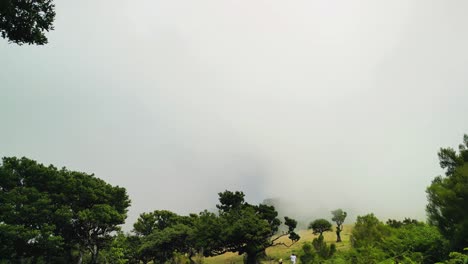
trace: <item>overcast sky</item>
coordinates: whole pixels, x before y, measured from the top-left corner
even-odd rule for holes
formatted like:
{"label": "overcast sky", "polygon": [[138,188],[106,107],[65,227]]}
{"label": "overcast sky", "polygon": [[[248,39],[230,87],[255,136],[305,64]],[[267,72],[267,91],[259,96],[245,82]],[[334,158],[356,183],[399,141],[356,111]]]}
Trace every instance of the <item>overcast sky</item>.
{"label": "overcast sky", "polygon": [[45,46],[16,46],[0,38],[0,156],[25,156],[44,163],[95,174],[111,184],[125,186],[132,200],[127,226],[131,226],[139,214],[157,209],[168,209],[183,214],[214,207],[217,202],[217,193],[226,189],[244,191],[251,202],[259,202],[268,197],[279,197],[303,213],[340,208],[359,214],[374,212],[381,219],[402,217],[425,218],[426,188],[434,177],[442,173],[438,165],[437,152],[440,147],[456,147],[468,129],[468,22],[466,1],[348,0],[284,1],[271,0],[227,1],[83,0],[77,1],[57,0],[55,30],[48,34],[49,44]]}

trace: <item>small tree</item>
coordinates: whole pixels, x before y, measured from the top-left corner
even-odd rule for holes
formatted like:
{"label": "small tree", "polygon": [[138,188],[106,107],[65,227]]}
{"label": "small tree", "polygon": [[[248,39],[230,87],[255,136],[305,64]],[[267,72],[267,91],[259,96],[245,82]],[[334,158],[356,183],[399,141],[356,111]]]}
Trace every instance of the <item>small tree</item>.
{"label": "small tree", "polygon": [[311,243],[309,242],[305,242],[302,247],[303,253],[298,257],[300,258],[300,262],[304,264],[308,264],[315,263],[317,256],[316,252],[313,249],[313,247]]}
{"label": "small tree", "polygon": [[331,212],[333,216],[332,221],[333,221],[337,224],[336,231],[337,238],[336,242],[340,242],[342,241],[341,236],[341,232],[343,229],[342,225],[347,215],[348,214],[341,209],[338,209]]}
{"label": "small tree", "polygon": [[323,234],[318,237],[313,239],[312,244],[317,254],[323,259],[327,259],[331,257],[336,251],[336,247],[335,244],[331,244],[329,247],[327,244],[324,240]]}
{"label": "small tree", "polygon": [[332,231],[332,225],[328,220],[324,219],[317,219],[310,223],[308,228],[313,230],[313,234],[315,235],[320,234],[318,235],[322,236],[324,232],[328,231]]}

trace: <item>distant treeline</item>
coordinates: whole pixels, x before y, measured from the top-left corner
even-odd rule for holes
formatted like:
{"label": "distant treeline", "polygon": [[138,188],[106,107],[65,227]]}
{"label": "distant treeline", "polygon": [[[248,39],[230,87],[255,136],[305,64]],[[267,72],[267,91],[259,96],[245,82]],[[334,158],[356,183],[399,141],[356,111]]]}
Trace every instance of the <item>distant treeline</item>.
{"label": "distant treeline", "polygon": [[[133,226],[132,232],[125,234],[119,228],[125,221],[130,200],[124,188],[111,185],[89,174],[43,165],[27,158],[4,157],[0,166],[0,263],[202,263],[204,257],[234,252],[244,256],[245,263],[257,263],[268,258],[265,249],[276,246],[290,246],[300,241],[300,236],[296,233],[297,221],[287,216],[280,219],[274,206],[269,203],[254,205],[245,201],[243,191],[225,191],[220,193],[216,212],[205,211],[184,216],[165,210],[142,213]],[[323,218],[312,220],[308,227],[317,236],[311,241],[304,242],[298,256],[299,263],[468,263],[466,252],[468,245],[468,135],[458,149],[442,148],[438,154],[441,167],[446,170],[445,176],[437,176],[426,190],[428,199],[427,212],[429,221],[425,223],[408,218],[402,221],[390,219],[384,224],[372,214],[357,217],[350,239],[350,249],[337,251],[335,243],[326,244],[322,233],[333,230],[332,223]],[[331,218],[335,225],[336,243],[343,243],[340,235],[347,213],[340,208],[331,212]]]}

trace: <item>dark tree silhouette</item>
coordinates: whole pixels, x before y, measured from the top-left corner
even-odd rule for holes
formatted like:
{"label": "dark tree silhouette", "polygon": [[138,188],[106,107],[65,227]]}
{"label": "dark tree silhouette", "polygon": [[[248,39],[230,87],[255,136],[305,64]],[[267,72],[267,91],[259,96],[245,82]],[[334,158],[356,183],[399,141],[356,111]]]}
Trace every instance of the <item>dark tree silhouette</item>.
{"label": "dark tree silhouette", "polygon": [[26,44],[31,44],[42,45],[47,44],[48,40],[44,33],[53,29],[53,24],[55,17],[55,7],[52,0],[0,0],[0,34],[2,38],[7,39],[11,42],[19,45]]}
{"label": "dark tree silhouette", "polygon": [[460,144],[458,154],[453,148],[442,148],[438,154],[440,161],[440,166],[446,170],[446,177],[439,176],[435,178],[427,189],[428,199],[427,211],[430,223],[438,227],[440,231],[450,242],[453,250],[461,250],[468,245],[468,151],[468,135],[464,135],[463,144]]}
{"label": "dark tree silhouette", "polygon": [[342,241],[341,236],[340,234],[343,229],[342,225],[347,215],[348,214],[341,209],[337,209],[337,210],[332,211],[333,218],[332,219],[336,224],[337,225],[336,229],[337,241],[335,242],[340,242]]}

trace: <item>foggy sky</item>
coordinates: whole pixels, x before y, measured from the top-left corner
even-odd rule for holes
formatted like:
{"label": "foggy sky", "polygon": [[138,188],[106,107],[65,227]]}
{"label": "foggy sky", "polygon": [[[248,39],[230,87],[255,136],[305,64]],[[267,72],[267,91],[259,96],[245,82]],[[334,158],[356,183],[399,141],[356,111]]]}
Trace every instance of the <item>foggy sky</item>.
{"label": "foggy sky", "polygon": [[157,209],[168,209],[183,214],[213,208],[217,202],[217,193],[226,190],[243,190],[250,202],[260,202],[265,198],[280,197],[296,215],[330,216],[313,214],[340,208],[359,214],[374,212],[380,219],[406,217],[425,219],[426,189],[434,177],[443,173],[438,164],[437,153],[440,147],[456,147],[468,129],[468,48],[468,1],[351,1],[347,0],[293,1],[223,1],[85,0],[77,1],[57,0],[55,30],[48,34],[49,44],[45,46],[16,46],[0,38],[0,156],[25,156],[44,163],[95,174],[109,183],[126,187],[132,201],[126,226],[131,226],[139,214]]}

